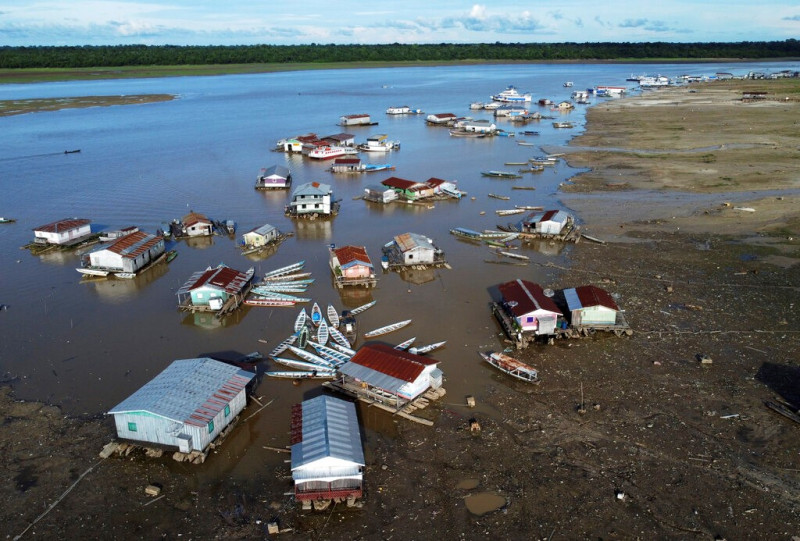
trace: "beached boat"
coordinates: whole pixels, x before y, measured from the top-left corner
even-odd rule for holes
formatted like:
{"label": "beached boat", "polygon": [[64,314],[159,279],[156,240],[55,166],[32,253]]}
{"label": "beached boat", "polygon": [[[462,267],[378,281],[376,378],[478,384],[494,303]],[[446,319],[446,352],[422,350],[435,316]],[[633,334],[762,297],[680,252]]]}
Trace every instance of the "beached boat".
{"label": "beached boat", "polygon": [[296,342],[298,338],[298,334],[293,334],[278,344],[268,355],[272,357],[279,355],[288,349],[288,347]]}
{"label": "beached boat", "polygon": [[368,332],[363,335],[367,338],[370,338],[390,333],[400,329],[406,326],[411,323],[412,319],[409,319],[384,326]]}
{"label": "beached boat", "polygon": [[504,103],[523,103],[530,102],[532,98],[530,93],[520,94],[514,86],[509,86],[504,90],[497,94],[490,96],[493,101]]}
{"label": "beached boat", "polygon": [[269,280],[292,273],[301,269],[304,265],[304,260],[296,263],[270,271],[263,275],[263,280]]}
{"label": "beached boat", "polygon": [[310,320],[313,325],[317,327],[322,323],[323,317],[321,309],[318,303],[315,302],[312,307],[311,312],[311,316]]}
{"label": "beached boat", "polygon": [[338,328],[340,323],[339,318],[338,312],[336,310],[333,305],[328,304],[326,312],[329,324],[329,327]]}
{"label": "beached boat", "polygon": [[394,349],[403,351],[408,349],[413,343],[416,339],[416,337],[412,337],[412,338],[402,342],[394,347]]}
{"label": "beached boat", "polygon": [[352,354],[347,353],[325,345],[310,341],[309,343],[316,351],[319,356],[337,365],[340,365],[346,362],[352,358]]}
{"label": "beached boat", "polygon": [[521,380],[532,383],[539,383],[538,371],[525,363],[502,353],[493,353],[495,352],[486,353],[480,352],[480,354],[486,362],[506,373]]}
{"label": "beached boat", "polygon": [[328,370],[318,369],[318,370],[309,372],[303,371],[269,371],[264,374],[270,377],[289,379],[334,379],[336,376],[336,372],[332,370]]}
{"label": "beached boat", "polygon": [[529,257],[524,255],[506,251],[502,251],[498,250],[496,253],[510,258],[528,261],[531,259]]}
{"label": "beached boat", "polygon": [[365,304],[351,310],[350,309],[350,314],[352,315],[356,315],[361,313],[374,306],[377,302],[378,301],[372,301]]}
{"label": "beached boat", "polygon": [[286,358],[275,356],[277,357],[272,357],[275,362],[282,365],[301,370],[305,371],[324,370],[331,370],[328,368],[326,368],[317,364],[309,362]]}
{"label": "beached boat", "polygon": [[411,347],[408,351],[413,354],[423,355],[428,353],[445,345],[447,341],[442,341],[419,347]]}
{"label": "beached boat", "polygon": [[323,319],[320,324],[317,330],[316,334],[317,342],[323,345],[327,344],[329,336],[329,328],[327,322]]}
{"label": "beached boat", "polygon": [[514,172],[504,171],[491,170],[489,171],[482,171],[481,173],[483,176],[497,178],[505,178],[514,179],[521,178],[521,176]]}
{"label": "beached boat", "polygon": [[[329,330],[330,337],[333,341],[346,348],[350,348],[351,344],[346,335],[334,327],[330,327]],[[356,334],[356,327],[355,318],[351,316],[344,316],[341,321],[342,327],[346,331],[354,338]]]}
{"label": "beached boat", "polygon": [[308,362],[327,367],[332,368],[336,367],[334,363],[322,357],[295,346],[289,346],[289,350],[301,359]]}
{"label": "beached boat", "polygon": [[93,268],[89,267],[82,267],[80,268],[75,268],[78,272],[86,276],[93,277],[106,277],[111,272],[107,270]]}
{"label": "beached boat", "polygon": [[295,306],[296,302],[291,300],[283,299],[261,298],[248,298],[244,300],[244,304],[249,306],[266,307],[290,307]]}
{"label": "beached boat", "polygon": [[492,193],[489,193],[488,196],[489,197],[501,200],[510,200],[510,197]]}
{"label": "beached boat", "polygon": [[295,333],[299,332],[306,324],[307,317],[307,313],[305,309],[306,308],[302,308],[300,312],[296,318],[294,324],[294,329]]}

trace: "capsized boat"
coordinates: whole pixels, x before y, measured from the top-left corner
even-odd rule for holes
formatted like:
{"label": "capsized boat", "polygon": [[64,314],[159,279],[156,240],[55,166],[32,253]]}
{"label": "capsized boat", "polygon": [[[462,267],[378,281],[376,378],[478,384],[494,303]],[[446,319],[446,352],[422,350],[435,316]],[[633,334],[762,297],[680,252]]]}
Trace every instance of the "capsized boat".
{"label": "capsized boat", "polygon": [[336,372],[332,370],[317,369],[317,370],[308,372],[306,371],[269,371],[264,374],[270,377],[289,379],[334,379],[336,376]]}
{"label": "capsized boat", "polygon": [[311,312],[311,321],[314,326],[319,326],[323,320],[322,312],[320,306],[315,302],[312,307]]}
{"label": "capsized boat", "polygon": [[350,314],[352,315],[356,315],[363,312],[368,309],[375,305],[378,301],[372,301],[370,302],[365,304],[351,310],[350,309]]}
{"label": "capsized boat", "polygon": [[479,352],[486,362],[506,373],[518,379],[532,383],[539,383],[538,372],[536,369],[523,362],[502,353],[488,352],[490,353]]}
{"label": "capsized boat", "polygon": [[419,347],[412,347],[409,349],[409,353],[421,355],[426,354],[446,344],[446,341],[442,341],[440,342],[434,343]]}
{"label": "capsized boat", "polygon": [[375,329],[364,334],[365,337],[369,338],[378,336],[390,333],[400,329],[406,326],[411,323],[411,319],[391,324]]}
{"label": "capsized boat", "polygon": [[340,322],[338,313],[333,306],[329,304],[327,308],[327,316],[330,328],[338,328]]}
{"label": "capsized boat", "polygon": [[416,337],[413,337],[395,346],[394,349],[399,350],[403,350],[401,351],[407,350],[416,339]]}
{"label": "capsized boat", "polygon": [[289,346],[294,344],[298,338],[298,334],[293,334],[277,345],[269,354],[269,356],[274,357],[282,353],[287,350]]}

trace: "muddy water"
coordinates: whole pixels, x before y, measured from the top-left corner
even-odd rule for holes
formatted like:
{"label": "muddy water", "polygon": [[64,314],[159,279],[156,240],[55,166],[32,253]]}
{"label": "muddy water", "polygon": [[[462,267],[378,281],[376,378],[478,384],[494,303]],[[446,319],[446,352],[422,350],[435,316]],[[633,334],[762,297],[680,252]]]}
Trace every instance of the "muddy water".
{"label": "muddy water", "polygon": [[[0,303],[10,306],[0,313],[0,374],[13,384],[18,397],[57,403],[72,413],[103,414],[157,374],[173,360],[208,355],[231,359],[258,349],[265,353],[290,333],[297,309],[246,307],[223,320],[177,312],[175,291],[197,270],[222,262],[242,270],[254,265],[257,274],[303,259],[316,280],[307,293],[322,305],[349,308],[377,299],[377,305],[359,317],[361,332],[410,317],[413,325],[381,339],[394,344],[416,335],[418,345],[447,339],[447,346],[435,353],[446,376],[447,400],[459,404],[467,394],[479,397],[488,384],[508,381],[479,361],[478,349],[502,347],[497,328],[487,309],[497,283],[521,277],[548,285],[554,276],[535,263],[563,263],[571,248],[545,244],[521,249],[535,264],[520,266],[486,263],[497,258],[484,246],[458,240],[447,232],[456,225],[479,230],[516,218],[497,219],[493,211],[517,204],[562,208],[557,187],[576,172],[563,164],[515,181],[483,178],[480,170],[507,169],[506,161],[524,161],[540,153],[539,148],[518,145],[515,138],[450,138],[446,129],[426,127],[423,116],[386,117],[388,106],[406,104],[432,113],[445,112],[491,119],[490,113],[469,111],[470,101],[484,101],[510,83],[557,102],[570,96],[562,81],[573,80],[577,89],[598,84],[622,84],[630,71],[676,74],[693,70],[712,74],[719,66],[611,66],[541,65],[369,70],[207,77],[0,86],[0,99],[169,92],[179,99],[161,103],[28,114],[2,119],[3,141],[0,152],[0,215],[17,217],[17,223],[0,226]],[[240,255],[235,238],[219,237],[167,244],[179,252],[178,259],[131,280],[80,281],[77,271],[80,252],[53,252],[37,257],[18,248],[32,240],[34,227],[70,216],[91,218],[96,230],[134,225],[151,232],[191,210],[237,222],[240,232],[268,223],[295,236],[261,257]],[[257,394],[268,407],[237,430],[215,458],[196,470],[199,484],[227,475],[249,479],[254,471],[281,467],[284,456],[265,455],[262,446],[286,446],[290,405],[320,391],[318,383],[263,379],[267,363],[259,367]],[[332,286],[327,261],[328,245],[363,244],[377,263],[382,244],[407,231],[428,235],[444,250],[452,269],[382,274],[377,289],[339,291]],[[278,139],[312,131],[324,136],[346,130],[336,125],[341,114],[370,112],[379,126],[346,129],[362,142],[368,134],[385,133],[402,143],[401,151],[361,157],[368,162],[394,164],[392,173],[332,176],[326,164],[270,151]],[[343,210],[333,221],[293,222],[282,215],[289,193],[262,193],[252,190],[259,168],[280,163],[290,167],[296,184],[311,181],[331,183]],[[404,205],[379,206],[356,199],[365,187],[393,175],[422,182],[433,176],[455,181],[470,195],[460,201],[437,202],[434,209]],[[544,145],[562,146],[583,124],[584,108],[564,114],[541,108],[543,114],[569,118],[579,128],[556,131],[550,119],[525,127],[541,133],[524,139]],[[366,415],[367,437],[393,437],[394,420],[371,411]],[[488,198],[488,192],[511,196],[511,202]],[[535,191],[511,190],[514,185],[535,186]],[[500,119],[499,126],[513,131],[520,128]],[[81,149],[81,153],[63,154],[65,149]]]}
{"label": "muddy water", "polygon": [[492,492],[482,492],[464,497],[466,508],[474,515],[481,516],[500,509],[506,505],[507,501],[505,497]]}

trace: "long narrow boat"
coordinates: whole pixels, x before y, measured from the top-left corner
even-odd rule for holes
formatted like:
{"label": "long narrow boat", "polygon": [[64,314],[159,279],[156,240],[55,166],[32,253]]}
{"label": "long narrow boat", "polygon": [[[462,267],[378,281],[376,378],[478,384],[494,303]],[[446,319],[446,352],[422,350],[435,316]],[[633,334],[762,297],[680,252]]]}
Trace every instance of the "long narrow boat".
{"label": "long narrow boat", "polygon": [[400,329],[406,326],[411,323],[412,319],[409,319],[384,326],[374,330],[368,332],[363,335],[367,338],[374,337],[390,333]]}
{"label": "long narrow boat", "polygon": [[279,355],[288,349],[288,347],[296,342],[298,338],[298,334],[293,334],[283,341],[276,346],[268,355],[272,357]]}
{"label": "long narrow boat", "polygon": [[304,260],[296,263],[283,267],[270,271],[265,274],[262,279],[269,279],[291,273],[301,269],[304,264]]}
{"label": "long narrow boat", "polygon": [[302,308],[296,319],[294,323],[294,330],[296,334],[305,326],[307,318],[307,313],[305,309],[306,308]]}
{"label": "long narrow boat", "polygon": [[75,268],[78,272],[86,276],[99,277],[104,277],[108,275],[110,271],[85,267],[80,268]]}
{"label": "long narrow boat", "polygon": [[319,326],[323,320],[322,312],[320,306],[315,302],[312,307],[311,312],[311,321],[314,326]]}
{"label": "long narrow boat", "polygon": [[344,347],[350,349],[351,345],[349,341],[343,333],[334,327],[330,327],[329,330],[330,337],[334,340],[333,341]]}
{"label": "long narrow boat", "polygon": [[395,346],[394,349],[403,351],[407,350],[416,339],[416,337],[413,337]]}
{"label": "long narrow boat", "polygon": [[507,171],[501,171],[493,170],[491,171],[484,171],[480,173],[484,176],[496,178],[500,178],[517,179],[522,177],[516,173]]}
{"label": "long narrow boat", "polygon": [[291,301],[297,303],[303,303],[310,302],[311,298],[299,297],[283,293],[275,292],[270,292],[264,291],[260,292],[253,290],[252,293],[261,297],[276,300],[284,300]]}
{"label": "long narrow boat", "polygon": [[309,342],[311,346],[315,349],[318,355],[338,365],[340,365],[350,360],[352,356],[333,348],[314,342]]}
{"label": "long narrow boat", "polygon": [[289,350],[301,359],[308,362],[316,364],[322,366],[326,366],[332,369],[335,367],[335,363],[333,363],[324,358],[309,352],[305,350],[295,346],[289,346]]}
{"label": "long narrow boat", "polygon": [[502,251],[498,250],[496,253],[510,258],[528,261],[531,259],[529,257],[524,255],[506,251]]}
{"label": "long narrow boat", "polygon": [[419,347],[420,348],[413,347],[409,349],[410,353],[421,355],[428,353],[446,344],[446,341],[439,342]]}
{"label": "long narrow boat", "polygon": [[490,193],[489,192],[488,197],[502,200],[510,200],[510,197],[492,193]]}
{"label": "long narrow boat", "polygon": [[249,306],[268,307],[291,307],[296,305],[296,301],[284,299],[262,298],[248,298],[244,300],[244,304]]}
{"label": "long narrow boat", "polygon": [[506,373],[521,380],[532,383],[539,383],[538,372],[536,369],[524,363],[505,354],[492,352],[488,353],[479,352],[486,362]]}
{"label": "long narrow boat", "polygon": [[306,371],[321,370],[326,370],[326,369],[317,364],[299,360],[280,357],[273,357],[273,359],[276,363],[293,368]]}
{"label": "long narrow boat", "polygon": [[539,211],[543,210],[543,206],[523,205],[515,205],[515,208],[518,209],[534,211]]}
{"label": "long narrow boat", "polygon": [[268,283],[286,281],[291,281],[309,278],[313,274],[310,272],[305,272],[303,273],[287,274],[268,277],[263,277],[261,282]]}
{"label": "long narrow boat", "polygon": [[334,328],[338,328],[340,322],[338,312],[330,303],[327,307],[327,315],[330,327]]}
{"label": "long narrow boat", "polygon": [[310,334],[307,326],[303,326],[297,334],[298,338],[297,345],[300,349],[304,349],[308,343]]}
{"label": "long narrow boat", "polygon": [[312,278],[306,278],[303,279],[270,280],[264,283],[260,284],[261,287],[272,287],[299,286],[303,285],[306,286],[310,285],[316,281]]}
{"label": "long narrow boat", "polygon": [[524,213],[526,209],[522,209],[516,208],[514,209],[505,209],[497,210],[495,211],[497,215],[504,216]]}
{"label": "long narrow boat", "polygon": [[331,343],[331,346],[335,349],[343,353],[351,356],[355,355],[356,351],[350,348],[340,345],[342,344],[335,343]]}
{"label": "long narrow boat", "polygon": [[373,306],[378,302],[376,301],[372,301],[370,302],[365,304],[351,310],[350,309],[350,314],[352,315],[356,315],[365,311]]}
{"label": "long narrow boat", "polygon": [[271,371],[264,373],[270,377],[289,379],[333,379],[337,376],[334,370],[317,370],[309,372],[297,371]]}
{"label": "long narrow boat", "polygon": [[316,336],[317,342],[323,345],[327,344],[329,336],[329,328],[325,320],[322,320],[317,330]]}
{"label": "long narrow boat", "polygon": [[308,286],[304,285],[299,285],[295,286],[291,285],[282,285],[276,284],[267,286],[263,285],[253,287],[252,291],[258,294],[265,294],[267,295],[274,292],[277,293],[302,293],[306,291]]}

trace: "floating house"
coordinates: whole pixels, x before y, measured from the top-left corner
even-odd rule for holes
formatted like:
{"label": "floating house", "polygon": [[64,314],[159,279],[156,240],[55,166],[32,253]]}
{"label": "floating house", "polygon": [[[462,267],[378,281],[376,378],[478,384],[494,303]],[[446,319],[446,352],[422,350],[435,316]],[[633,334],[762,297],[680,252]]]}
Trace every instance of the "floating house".
{"label": "floating house", "polygon": [[458,198],[462,197],[464,194],[457,187],[455,182],[433,177],[431,177],[424,183],[432,189],[435,196],[444,195],[451,197]]}
{"label": "floating house", "polygon": [[419,234],[409,232],[395,236],[393,240],[385,245],[383,250],[388,262],[389,266],[401,267],[402,266],[410,266],[441,265],[445,263],[443,251],[436,247],[433,243],[432,239]]}
{"label": "floating house", "polygon": [[495,124],[487,120],[481,119],[475,120],[466,120],[462,123],[461,127],[464,131],[468,132],[477,133],[493,133],[497,128]]}
{"label": "floating house", "polygon": [[336,173],[340,173],[361,172],[365,170],[365,166],[362,162],[360,158],[336,158],[331,167],[331,172]]}
{"label": "floating house", "polygon": [[205,270],[194,273],[189,279],[176,293],[180,308],[193,311],[220,311],[229,302],[235,307],[242,303],[250,288],[250,282],[253,276],[253,268],[244,273],[221,264],[215,268],[209,267]]}
{"label": "floating house", "polygon": [[80,240],[91,235],[91,220],[78,218],[68,218],[34,228],[34,242],[38,244],[68,245]]}
{"label": "floating house", "polygon": [[345,115],[340,118],[339,126],[350,126],[369,125],[373,125],[378,123],[373,123],[369,114],[354,114],[350,115]]}
{"label": "floating house", "polygon": [[366,200],[385,204],[398,199],[397,193],[393,188],[382,185],[371,185],[364,188],[364,194],[363,198]]}
{"label": "floating house", "polygon": [[590,326],[604,326],[615,325],[620,311],[614,300],[608,292],[593,285],[587,285],[575,288],[565,289],[563,292],[571,318],[570,322],[573,327]]}
{"label": "floating house", "polygon": [[377,283],[374,267],[366,251],[366,247],[349,245],[336,248],[331,246],[329,264],[337,287],[341,288],[345,286],[357,286],[374,287]]}
{"label": "floating house", "polygon": [[213,222],[204,215],[193,211],[183,217],[181,221],[182,225],[182,231],[185,236],[193,237],[200,236],[213,236]]}
{"label": "floating house", "polygon": [[247,232],[242,235],[242,242],[245,247],[250,248],[256,248],[265,246],[280,239],[280,233],[277,228],[269,224],[265,224]]}
{"label": "floating house", "polygon": [[431,114],[426,117],[426,123],[434,125],[446,125],[453,122],[457,119],[456,115],[452,113],[440,113],[436,114]]}
{"label": "floating house", "polygon": [[322,141],[326,142],[334,146],[349,147],[355,147],[355,135],[347,133],[341,133],[337,134],[322,137]]}
{"label": "floating house", "polygon": [[294,217],[314,217],[335,215],[338,211],[338,204],[333,199],[331,186],[327,184],[316,182],[310,182],[301,185],[296,189],[292,195],[292,201],[286,208],[286,215]]}
{"label": "floating house", "polygon": [[381,184],[392,189],[397,193],[398,197],[411,201],[433,196],[435,191],[434,187],[420,182],[408,180],[397,177],[391,177],[381,182]]}
{"label": "floating house", "polygon": [[390,401],[398,408],[418,397],[430,389],[440,389],[444,375],[438,367],[438,361],[426,356],[415,355],[409,352],[395,349],[392,346],[380,343],[370,343],[361,347],[351,359],[339,368],[343,384],[374,391],[378,395],[391,396]]}
{"label": "floating house", "polygon": [[180,452],[187,453],[194,451],[204,452],[219,434],[229,426],[246,405],[246,388],[255,375],[237,367],[208,358],[175,360],[156,377],[109,411],[114,417],[118,438],[150,444],[177,447]]}
{"label": "floating house", "polygon": [[330,396],[322,395],[293,406],[290,438],[291,446],[291,465],[295,499],[309,505],[313,502],[346,500],[349,506],[362,496],[363,474],[365,462],[356,410],[354,403]]}
{"label": "floating house", "polygon": [[157,236],[141,231],[136,231],[119,238],[94,250],[83,255],[81,260],[82,266],[111,272],[135,273],[149,265],[165,252],[165,242],[162,236]]}
{"label": "floating house", "polygon": [[555,334],[559,318],[564,316],[551,297],[546,296],[540,285],[526,280],[519,279],[498,285],[502,299],[501,305],[507,315],[513,319],[513,325],[519,332],[531,334],[538,336]]}
{"label": "floating house", "polygon": [[289,153],[296,153],[303,152],[308,144],[319,141],[319,137],[314,133],[309,133],[307,134],[281,140],[277,142],[277,150]]}
{"label": "floating house", "polygon": [[275,165],[262,169],[255,184],[255,189],[263,190],[278,189],[287,189],[291,185],[292,179],[291,173],[287,167],[279,165]]}
{"label": "floating house", "polygon": [[565,212],[560,210],[548,210],[534,212],[528,215],[521,223],[521,231],[528,233],[536,233],[548,235],[559,235],[571,221],[571,216]]}

